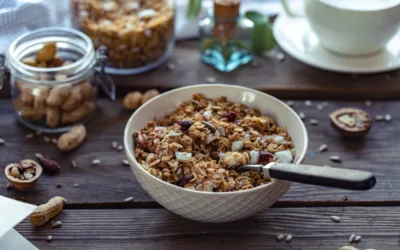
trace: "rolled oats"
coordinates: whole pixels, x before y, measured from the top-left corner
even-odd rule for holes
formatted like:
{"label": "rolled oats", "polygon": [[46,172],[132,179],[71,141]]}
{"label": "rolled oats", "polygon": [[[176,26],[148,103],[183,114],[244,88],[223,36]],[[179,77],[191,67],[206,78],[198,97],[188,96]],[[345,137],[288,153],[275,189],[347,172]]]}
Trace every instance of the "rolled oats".
{"label": "rolled oats", "polygon": [[285,151],[279,154],[291,159],[296,155],[293,144],[285,128],[278,125],[273,117],[261,114],[259,110],[239,104],[229,102],[225,96],[218,99],[209,99],[201,94],[195,94],[192,100],[177,106],[176,110],[162,118],[156,118],[140,131],[133,133],[135,144],[134,154],[141,166],[152,175],[166,182],[186,188],[200,191],[217,192],[226,192],[250,189],[271,182],[269,178],[264,178],[263,173],[253,172],[244,172],[238,173],[235,168],[244,164],[264,164],[277,161],[277,156],[273,153]]}

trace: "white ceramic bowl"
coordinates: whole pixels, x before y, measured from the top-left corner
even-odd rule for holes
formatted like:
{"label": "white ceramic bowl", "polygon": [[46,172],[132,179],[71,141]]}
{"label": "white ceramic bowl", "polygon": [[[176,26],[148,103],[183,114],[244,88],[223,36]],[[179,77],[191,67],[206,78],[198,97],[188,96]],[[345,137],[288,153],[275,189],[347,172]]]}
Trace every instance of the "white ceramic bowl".
{"label": "white ceramic bowl", "polygon": [[151,100],[138,109],[129,120],[125,129],[124,144],[127,156],[132,170],[138,181],[154,200],[172,212],[187,218],[204,222],[227,222],[246,218],[274,204],[291,186],[291,182],[278,180],[249,190],[223,193],[204,192],[185,189],[165,182],[153,176],[142,168],[136,160],[133,151],[133,144],[132,133],[140,130],[151,120],[155,117],[161,117],[175,109],[177,105],[192,98],[192,94],[203,93],[208,97],[215,98],[226,96],[229,101],[244,104],[250,107],[256,107],[264,114],[271,114],[280,125],[285,125],[296,149],[295,163],[300,163],[304,158],[308,144],[308,138],[305,126],[296,113],[284,103],[272,96],[258,91],[243,87],[219,84],[209,84],[205,85],[197,85],[176,89],[165,93]]}

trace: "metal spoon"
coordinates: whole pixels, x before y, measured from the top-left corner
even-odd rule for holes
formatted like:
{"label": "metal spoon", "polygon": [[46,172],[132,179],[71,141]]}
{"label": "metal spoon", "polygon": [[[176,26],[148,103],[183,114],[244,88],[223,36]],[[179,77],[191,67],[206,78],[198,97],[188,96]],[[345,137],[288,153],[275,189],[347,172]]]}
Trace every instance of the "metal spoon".
{"label": "metal spoon", "polygon": [[273,178],[295,182],[323,186],[354,190],[367,190],[373,187],[376,183],[376,179],[372,173],[364,171],[340,168],[326,167],[298,164],[272,162],[265,165],[242,165],[235,169],[239,172],[251,171],[259,172],[263,172],[264,176],[268,178]]}

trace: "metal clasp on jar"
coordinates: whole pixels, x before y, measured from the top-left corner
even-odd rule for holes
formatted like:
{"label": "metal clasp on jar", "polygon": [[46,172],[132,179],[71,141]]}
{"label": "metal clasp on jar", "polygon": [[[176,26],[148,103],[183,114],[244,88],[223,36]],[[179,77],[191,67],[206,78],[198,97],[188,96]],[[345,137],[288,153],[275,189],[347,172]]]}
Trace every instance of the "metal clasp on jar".
{"label": "metal clasp on jar", "polygon": [[102,88],[110,98],[114,101],[116,98],[116,89],[115,84],[111,77],[105,72],[105,68],[108,60],[108,56],[107,55],[108,51],[106,47],[104,46],[100,46],[96,51],[96,59],[95,70],[96,68],[95,76],[95,80],[99,82]]}

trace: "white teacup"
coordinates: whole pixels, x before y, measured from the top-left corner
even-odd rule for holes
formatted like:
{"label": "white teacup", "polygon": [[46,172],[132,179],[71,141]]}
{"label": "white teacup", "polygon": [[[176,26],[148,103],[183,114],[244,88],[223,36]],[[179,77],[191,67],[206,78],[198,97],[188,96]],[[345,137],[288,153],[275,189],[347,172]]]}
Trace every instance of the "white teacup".
{"label": "white teacup", "polygon": [[[304,0],[304,13],[311,27],[319,39],[321,46],[334,52],[347,55],[364,55],[376,52],[384,47],[397,33],[400,27],[400,0]],[[289,7],[287,0],[281,0],[286,13],[292,17],[299,17],[300,15],[293,12]]]}

